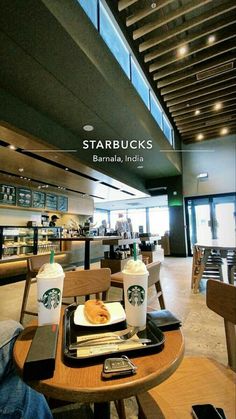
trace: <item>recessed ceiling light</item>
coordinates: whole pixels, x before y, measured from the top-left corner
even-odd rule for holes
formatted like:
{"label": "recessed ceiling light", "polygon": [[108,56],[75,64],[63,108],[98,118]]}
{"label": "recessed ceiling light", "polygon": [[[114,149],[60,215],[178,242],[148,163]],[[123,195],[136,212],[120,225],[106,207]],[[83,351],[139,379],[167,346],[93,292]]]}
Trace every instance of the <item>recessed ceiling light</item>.
{"label": "recessed ceiling light", "polygon": [[137,166],[137,169],[143,169],[144,166],[140,165],[141,166]]}
{"label": "recessed ceiling light", "polygon": [[8,148],[10,148],[12,150],[16,150],[16,147],[13,145],[9,145]]}
{"label": "recessed ceiling light", "polygon": [[22,173],[24,170],[24,168],[19,168],[18,171]]}
{"label": "recessed ceiling light", "polygon": [[178,47],[177,54],[180,58],[181,57],[185,56],[186,55],[188,51],[188,46],[186,45],[181,46],[179,49]]}
{"label": "recessed ceiling light", "polygon": [[197,135],[197,140],[203,140],[204,139],[204,135],[200,133],[200,134]]}
{"label": "recessed ceiling light", "polygon": [[87,124],[83,126],[83,130],[87,131],[87,132],[95,130],[93,129],[95,128],[91,125]]}
{"label": "recessed ceiling light", "polygon": [[66,167],[65,170],[66,171],[68,171],[70,169]]}
{"label": "recessed ceiling light", "polygon": [[228,134],[229,130],[228,128],[222,128],[220,132],[221,135],[225,135]]}
{"label": "recessed ceiling light", "polygon": [[198,109],[197,109],[194,114],[196,115],[196,116],[200,114],[200,110]]}
{"label": "recessed ceiling light", "polygon": [[151,5],[151,9],[152,7],[153,9],[157,7],[157,6],[156,2],[152,1]]}
{"label": "recessed ceiling light", "polygon": [[211,45],[212,44],[215,42],[216,38],[216,36],[214,35],[210,35],[207,40],[207,43]]}
{"label": "recessed ceiling light", "polygon": [[214,109],[215,110],[217,110],[215,111],[222,109],[222,105],[223,106],[221,102],[217,102],[216,104],[215,102]]}

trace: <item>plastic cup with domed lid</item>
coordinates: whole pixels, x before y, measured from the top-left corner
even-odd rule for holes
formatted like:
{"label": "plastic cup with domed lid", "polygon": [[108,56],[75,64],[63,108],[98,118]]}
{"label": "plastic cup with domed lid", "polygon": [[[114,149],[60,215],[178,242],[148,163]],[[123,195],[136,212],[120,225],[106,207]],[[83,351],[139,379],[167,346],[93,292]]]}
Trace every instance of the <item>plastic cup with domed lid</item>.
{"label": "plastic cup with domed lid", "polygon": [[124,297],[126,317],[127,325],[132,326],[138,327],[143,330],[146,326],[147,304],[147,299],[148,279],[149,273],[145,264],[141,260],[137,259],[136,248],[135,242],[133,246],[134,254],[134,259],[130,259],[126,264],[122,272],[123,276],[124,292]]}
{"label": "plastic cup with domed lid", "polygon": [[59,324],[60,320],[63,287],[65,274],[61,265],[54,262],[54,251],[52,251],[50,255],[50,263],[46,263],[40,268],[38,273],[36,277],[37,279],[37,291],[38,313],[38,325],[40,326],[48,324]]}

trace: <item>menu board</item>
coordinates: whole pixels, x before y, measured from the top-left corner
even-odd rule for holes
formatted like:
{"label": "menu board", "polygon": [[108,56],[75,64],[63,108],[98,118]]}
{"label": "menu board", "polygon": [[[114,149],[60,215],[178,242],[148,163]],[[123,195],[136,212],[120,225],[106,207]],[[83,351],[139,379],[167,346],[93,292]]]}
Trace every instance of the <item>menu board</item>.
{"label": "menu board", "polygon": [[44,193],[40,191],[33,191],[33,199],[32,206],[35,208],[44,208],[45,206],[45,193]]}
{"label": "menu board", "polygon": [[23,207],[31,207],[32,205],[32,192],[30,189],[24,188],[17,188],[17,205]]}
{"label": "menu board", "polygon": [[68,198],[64,196],[58,196],[58,205],[57,209],[60,211],[67,211],[68,209]]}
{"label": "menu board", "polygon": [[0,185],[0,204],[13,205],[17,204],[16,203],[16,189],[14,186],[6,185],[2,185],[4,184]]}
{"label": "menu board", "polygon": [[57,210],[57,195],[50,194],[46,194],[46,207],[49,209],[53,210]]}

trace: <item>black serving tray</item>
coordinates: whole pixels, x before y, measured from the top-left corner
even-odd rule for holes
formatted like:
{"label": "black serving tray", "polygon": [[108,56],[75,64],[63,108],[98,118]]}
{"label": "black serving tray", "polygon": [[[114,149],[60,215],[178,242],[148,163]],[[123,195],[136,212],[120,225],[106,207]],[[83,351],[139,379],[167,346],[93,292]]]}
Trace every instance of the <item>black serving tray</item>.
{"label": "black serving tray", "polygon": [[138,356],[147,354],[151,352],[158,352],[162,350],[164,346],[165,337],[163,333],[152,320],[147,320],[146,329],[139,332],[137,334],[139,338],[146,338],[151,340],[151,342],[139,348],[125,349],[127,350],[110,351],[100,354],[91,354],[87,356],[77,356],[77,350],[69,350],[70,345],[77,342],[77,336],[92,334],[104,333],[113,331],[124,330],[127,326],[126,321],[121,322],[107,326],[97,327],[87,327],[74,324],[74,313],[77,307],[77,304],[72,304],[65,309],[63,321],[63,331],[62,352],[64,363],[71,366],[84,366],[85,362],[90,364],[95,363],[99,360],[105,359],[107,355],[112,356],[120,354],[125,354],[132,353],[132,356]]}

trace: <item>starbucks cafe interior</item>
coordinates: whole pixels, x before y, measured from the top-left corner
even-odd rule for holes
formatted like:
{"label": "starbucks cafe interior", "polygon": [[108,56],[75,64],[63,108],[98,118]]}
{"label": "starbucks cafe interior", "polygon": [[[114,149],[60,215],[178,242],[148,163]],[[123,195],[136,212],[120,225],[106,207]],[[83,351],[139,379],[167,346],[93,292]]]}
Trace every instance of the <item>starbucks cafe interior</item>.
{"label": "starbucks cafe interior", "polygon": [[192,419],[236,419],[236,179],[235,0],[219,0],[2,0],[0,4],[0,46],[1,50],[0,83],[0,418],[45,419]]}

